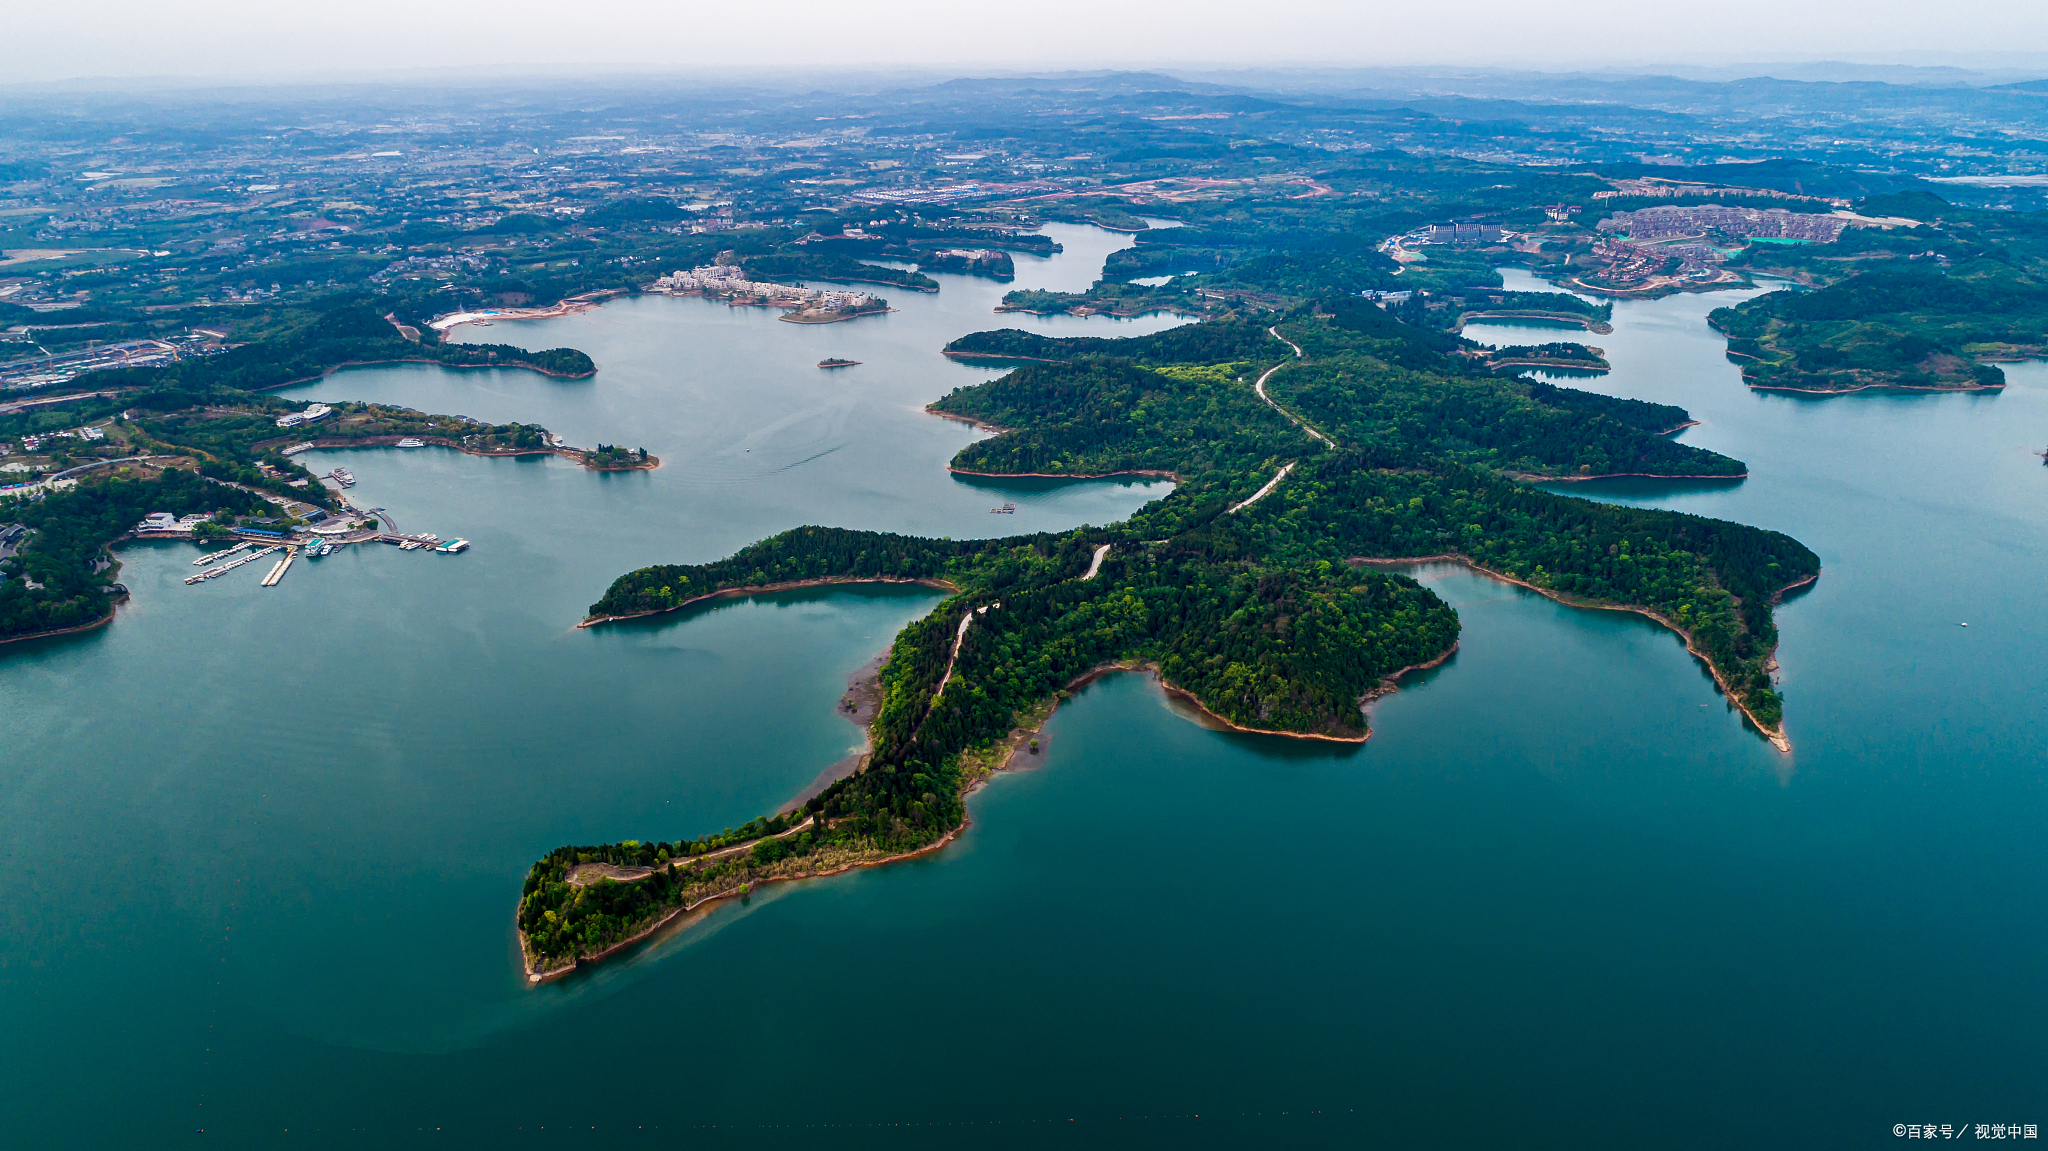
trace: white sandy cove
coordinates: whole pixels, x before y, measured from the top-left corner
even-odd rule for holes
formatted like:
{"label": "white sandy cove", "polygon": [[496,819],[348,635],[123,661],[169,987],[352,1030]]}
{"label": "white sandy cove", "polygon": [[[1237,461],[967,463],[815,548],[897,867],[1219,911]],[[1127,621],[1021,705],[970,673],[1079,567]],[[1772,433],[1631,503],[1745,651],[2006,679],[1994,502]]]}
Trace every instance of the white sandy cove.
{"label": "white sandy cove", "polygon": [[573,314],[595,306],[597,301],[572,297],[548,308],[510,308],[460,312],[437,318],[428,322],[428,327],[439,332],[461,325],[499,319],[522,319],[555,318]]}

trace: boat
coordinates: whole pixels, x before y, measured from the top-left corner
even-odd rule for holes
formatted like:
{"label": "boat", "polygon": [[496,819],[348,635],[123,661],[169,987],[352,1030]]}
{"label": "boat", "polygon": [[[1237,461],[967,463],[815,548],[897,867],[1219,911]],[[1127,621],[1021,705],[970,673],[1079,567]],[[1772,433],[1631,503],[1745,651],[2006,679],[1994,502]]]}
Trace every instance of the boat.
{"label": "boat", "polygon": [[990,509],[991,514],[1015,514],[1018,506],[1014,503],[1007,503],[999,507]]}
{"label": "boat", "polygon": [[409,551],[424,546],[419,540],[405,540],[399,544],[401,550]]}
{"label": "boat", "polygon": [[466,550],[470,545],[466,539],[456,538],[434,549],[439,553],[446,554],[454,554]]}
{"label": "boat", "polygon": [[406,437],[397,441],[396,446],[400,448],[417,448],[426,446],[423,440],[411,437]]}
{"label": "boat", "polygon": [[314,443],[309,441],[291,445],[281,449],[281,454],[287,457],[305,452],[315,447]]}
{"label": "boat", "polygon": [[335,480],[345,488],[354,486],[356,480],[352,473],[346,468],[337,467],[329,473],[329,477]]}
{"label": "boat", "polygon": [[217,562],[253,545],[253,541],[245,541],[236,544],[222,551],[202,556],[192,561],[193,566],[203,566]]}

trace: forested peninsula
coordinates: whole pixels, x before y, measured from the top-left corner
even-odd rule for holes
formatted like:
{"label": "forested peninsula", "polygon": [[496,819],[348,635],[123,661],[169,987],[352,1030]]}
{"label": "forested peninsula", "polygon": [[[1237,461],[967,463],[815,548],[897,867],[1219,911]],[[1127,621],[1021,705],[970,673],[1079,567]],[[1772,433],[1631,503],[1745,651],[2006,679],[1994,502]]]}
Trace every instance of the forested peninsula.
{"label": "forested peninsula", "polygon": [[1871,198],[1860,210],[1901,220],[1900,227],[1851,229],[1831,246],[1754,246],[1745,258],[1748,267],[1796,279],[1817,290],[1773,292],[1711,313],[1709,322],[1729,338],[1728,353],[1751,388],[1835,394],[1878,388],[1945,391],[1998,389],[2006,384],[1998,364],[2048,354],[2048,229],[2036,214],[1961,208],[1923,191]]}
{"label": "forested peninsula", "polygon": [[1818,557],[1785,534],[1681,513],[1601,504],[1547,492],[1516,477],[1603,474],[1742,475],[1740,462],[1673,442],[1662,434],[1688,422],[1683,409],[1602,397],[1499,374],[1458,337],[1402,324],[1356,297],[1330,296],[1264,324],[1225,318],[1134,339],[1050,339],[1012,330],[965,337],[947,350],[1029,361],[997,380],[953,391],[930,410],[1001,430],[958,453],[960,471],[1081,475],[1165,471],[1179,481],[1174,493],[1111,527],[979,541],[934,540],[826,527],[795,528],[710,564],[650,566],[617,578],[585,624],[675,609],[706,596],[833,582],[919,580],[955,593],[896,637],[880,674],[882,701],[861,767],[790,812],[700,839],[561,847],[531,867],[516,915],[530,979],[547,979],[604,955],[691,910],[770,880],[825,873],[933,848],[963,826],[965,793],[1004,762],[1068,688],[1106,667],[1153,667],[1167,685],[1236,728],[1302,737],[1362,741],[1370,731],[1360,705],[1405,670],[1442,660],[1459,642],[1457,613],[1413,579],[1373,568],[1374,561],[1426,558],[1462,562],[1572,604],[1639,611],[1678,631],[1753,725],[1783,748],[1782,704],[1772,682],[1773,606],[1781,592],[1818,576]]}

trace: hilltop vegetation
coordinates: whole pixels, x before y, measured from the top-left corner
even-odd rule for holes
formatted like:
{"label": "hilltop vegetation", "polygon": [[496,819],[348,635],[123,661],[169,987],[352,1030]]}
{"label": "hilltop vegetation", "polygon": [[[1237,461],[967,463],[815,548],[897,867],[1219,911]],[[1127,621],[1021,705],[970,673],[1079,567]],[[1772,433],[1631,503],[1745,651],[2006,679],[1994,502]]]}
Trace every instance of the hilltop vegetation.
{"label": "hilltop vegetation", "polygon": [[112,613],[115,567],[105,561],[104,546],[151,512],[253,514],[269,509],[260,497],[220,484],[207,482],[189,471],[170,470],[155,479],[117,477],[90,482],[34,501],[10,500],[0,507],[0,522],[16,521],[32,529],[21,552],[0,566],[0,639],[92,624]]}
{"label": "hilltop vegetation", "polygon": [[1837,243],[1752,251],[1749,265],[1819,286],[1814,292],[1779,291],[1712,312],[1709,322],[1729,337],[1729,354],[1742,365],[1745,381],[1752,386],[1832,393],[1874,386],[1958,389],[2002,386],[2005,375],[1994,363],[2048,354],[2048,221],[2040,214],[1963,209],[1922,191],[1873,198],[1859,206],[1864,213],[1923,221],[1911,227],[1849,229]]}
{"label": "hilltop vegetation", "polygon": [[[1683,514],[1591,503],[1519,484],[1498,470],[1509,465],[1561,469],[1652,464],[1698,475],[1741,465],[1655,435],[1686,420],[1683,410],[1495,377],[1456,336],[1410,327],[1359,301],[1334,300],[1278,324],[1305,352],[1300,361],[1258,324],[1221,320],[1128,340],[1052,339],[1009,330],[961,338],[948,351],[1040,360],[940,399],[932,409],[1003,428],[955,457],[960,469],[1077,474],[1146,468],[1178,476],[1175,493],[1109,528],[981,541],[936,540],[821,527],[795,528],[709,565],[658,565],[621,575],[590,610],[594,620],[667,610],[709,594],[809,581],[915,579],[951,587],[952,596],[896,637],[880,675],[882,697],[865,763],[780,823],[755,820],[754,848],[711,857],[672,845],[559,848],[531,868],[518,914],[530,964],[540,974],[597,954],[676,910],[764,879],[814,873],[936,844],[961,823],[965,790],[1002,761],[1004,737],[1077,678],[1106,665],[1146,664],[1217,717],[1245,729],[1337,739],[1365,737],[1361,701],[1402,669],[1440,659],[1458,642],[1457,614],[1414,580],[1360,566],[1371,558],[1455,556],[1573,602],[1635,606],[1681,630],[1737,703],[1772,734],[1783,714],[1769,671],[1776,594],[1817,574],[1817,557],[1783,534]],[[1257,398],[1248,379],[1275,362],[1274,394],[1338,438],[1328,450]],[[653,873],[626,882],[571,873],[586,862],[628,858]]]}
{"label": "hilltop vegetation", "polygon": [[1986,259],[1944,271],[1935,267],[1905,271],[1867,271],[1813,292],[1778,291],[1710,314],[1709,321],[1729,338],[1729,355],[1741,364],[1749,386],[1825,392],[1884,386],[1945,389],[2003,386],[2004,373],[1988,360],[2014,360],[2048,351],[2048,284],[2005,263]]}

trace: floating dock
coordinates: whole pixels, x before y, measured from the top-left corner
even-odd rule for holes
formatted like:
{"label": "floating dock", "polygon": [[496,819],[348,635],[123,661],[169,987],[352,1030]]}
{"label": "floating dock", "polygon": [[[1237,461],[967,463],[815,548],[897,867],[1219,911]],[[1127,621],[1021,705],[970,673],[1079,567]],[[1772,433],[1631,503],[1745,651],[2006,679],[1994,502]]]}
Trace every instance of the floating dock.
{"label": "floating dock", "polygon": [[199,557],[192,562],[194,566],[206,566],[225,559],[237,552],[253,546],[253,541],[244,541],[224,550]]}
{"label": "floating dock", "polygon": [[[185,583],[189,585],[200,583],[219,577],[240,566],[252,562],[278,550],[278,546],[274,545],[241,557],[223,565],[210,568],[196,575],[186,578]],[[218,553],[214,558],[231,554],[232,549],[228,552]]]}

